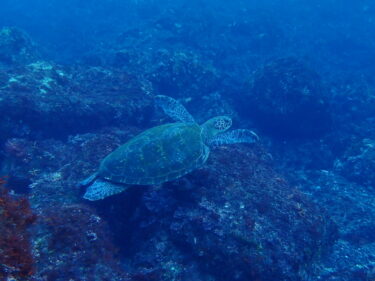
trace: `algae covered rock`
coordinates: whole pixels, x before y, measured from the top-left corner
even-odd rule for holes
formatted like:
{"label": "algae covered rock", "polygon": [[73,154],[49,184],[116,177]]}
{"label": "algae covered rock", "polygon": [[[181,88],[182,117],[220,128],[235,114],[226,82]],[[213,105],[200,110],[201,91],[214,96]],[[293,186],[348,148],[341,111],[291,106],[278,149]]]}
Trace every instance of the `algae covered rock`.
{"label": "algae covered rock", "polygon": [[[125,253],[133,253],[129,259],[129,267],[132,271],[157,274],[157,280],[171,280],[165,277],[173,275],[176,280],[182,280],[191,274],[195,274],[197,280],[264,280],[298,280],[314,271],[320,260],[329,249],[336,237],[336,227],[323,210],[311,202],[309,198],[291,186],[281,177],[273,171],[267,153],[258,146],[252,148],[244,145],[223,146],[214,150],[205,167],[177,180],[165,183],[159,188],[130,188],[128,192],[109,198],[105,204],[100,201],[96,204],[117,233],[123,233],[118,238]],[[185,258],[192,261],[186,267]]]}
{"label": "algae covered rock", "polygon": [[317,73],[309,68],[300,60],[293,58],[281,58],[268,63],[254,73],[249,86],[245,95],[242,99],[241,109],[244,115],[248,116],[255,120],[257,125],[270,135],[286,137],[315,137],[320,136],[329,130],[331,124],[331,120],[326,93],[322,81]]}
{"label": "algae covered rock", "polygon": [[375,166],[375,141],[372,139],[363,139],[362,141],[356,142],[351,145],[346,151],[343,156],[335,161],[335,170],[343,176],[348,179],[354,182],[370,187],[375,185],[375,176],[374,172]]}
{"label": "algae covered rock", "polygon": [[36,50],[35,43],[22,31],[16,28],[12,27],[4,27],[0,29],[0,66],[6,66],[18,64],[22,64],[29,63],[36,60],[38,58],[38,54]]}
{"label": "algae covered rock", "polygon": [[[154,280],[183,280],[192,275],[198,280],[256,280],[261,277],[267,280],[301,280],[301,276],[312,272],[335,238],[335,226],[325,213],[306,196],[291,186],[273,170],[269,156],[260,145],[247,145],[235,144],[213,149],[211,156],[204,166],[179,179],[157,186],[129,187],[127,192],[92,203],[101,219],[108,222],[116,247],[120,248],[119,254],[126,264],[127,272],[132,276],[153,276]],[[95,213],[82,204],[80,191],[75,185],[83,176],[94,172],[101,159],[112,150],[139,133],[140,129],[123,128],[125,129],[107,129],[95,134],[83,134],[70,137],[66,142],[50,140],[34,141],[9,140],[7,157],[18,158],[14,162],[21,168],[14,171],[29,175],[31,205],[40,213],[48,217],[38,220],[38,237],[43,237],[36,246],[40,253],[41,270],[49,274],[59,273],[64,268],[69,269],[70,277],[87,271],[80,266],[79,262],[87,260],[91,269],[98,269],[92,261],[92,255],[102,252],[113,254],[110,250],[101,248],[107,237],[102,235],[103,228],[97,222]],[[102,267],[101,277],[112,271]],[[75,263],[66,257],[73,253]],[[64,230],[67,234],[63,235],[64,241],[58,241]],[[105,261],[97,259],[99,268]],[[63,260],[57,265],[52,261]],[[76,247],[73,241],[80,241]],[[63,248],[64,243],[71,246]],[[65,214],[60,218],[57,214]]]}
{"label": "algae covered rock", "polygon": [[38,60],[32,63],[0,71],[0,86],[1,90],[0,109],[5,117],[0,125],[1,139],[10,137],[26,137],[33,132],[45,136],[62,137],[82,131],[87,131],[95,127],[99,128],[110,124],[131,123],[136,124],[143,123],[147,116],[151,114],[151,98],[145,87],[145,81],[123,72],[95,67],[66,67],[47,61]]}

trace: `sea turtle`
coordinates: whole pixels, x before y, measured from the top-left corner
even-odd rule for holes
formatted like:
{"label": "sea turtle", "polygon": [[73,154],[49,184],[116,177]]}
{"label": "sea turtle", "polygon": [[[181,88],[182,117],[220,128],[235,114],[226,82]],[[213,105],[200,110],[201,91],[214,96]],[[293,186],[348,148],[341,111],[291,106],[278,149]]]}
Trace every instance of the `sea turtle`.
{"label": "sea turtle", "polygon": [[170,97],[160,95],[156,98],[156,104],[162,108],[166,114],[177,122],[157,126],[147,130],[133,138],[115,150],[103,159],[97,172],[82,182],[80,186],[88,186],[84,198],[92,201],[101,199],[125,191],[129,185],[149,185],[158,184],[176,179],[202,166],[207,160],[211,147],[219,145],[244,142],[252,143],[258,140],[258,136],[251,130],[241,129],[225,132],[232,126],[232,119],[227,116],[220,116],[210,119],[201,125],[197,124],[194,119],[178,101]]}

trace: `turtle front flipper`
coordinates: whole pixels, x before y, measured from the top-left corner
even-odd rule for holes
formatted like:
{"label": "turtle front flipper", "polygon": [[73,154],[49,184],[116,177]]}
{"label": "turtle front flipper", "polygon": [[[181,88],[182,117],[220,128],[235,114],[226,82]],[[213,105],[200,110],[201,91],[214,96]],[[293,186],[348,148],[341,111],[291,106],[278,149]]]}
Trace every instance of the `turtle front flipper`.
{"label": "turtle front flipper", "polygon": [[155,101],[156,105],[162,108],[164,112],[174,120],[178,122],[189,123],[195,123],[195,120],[182,104],[176,100],[170,97],[162,95],[158,95],[155,97]]}
{"label": "turtle front flipper", "polygon": [[85,199],[92,201],[100,200],[112,195],[114,195],[122,192],[126,190],[127,189],[127,185],[121,185],[112,183],[104,180],[98,179],[97,179],[87,188],[86,192],[83,197]]}
{"label": "turtle front flipper", "polygon": [[252,143],[256,142],[260,139],[259,138],[256,133],[250,130],[246,129],[238,129],[219,134],[217,135],[209,141],[209,145],[212,146],[218,146],[227,144],[242,143]]}

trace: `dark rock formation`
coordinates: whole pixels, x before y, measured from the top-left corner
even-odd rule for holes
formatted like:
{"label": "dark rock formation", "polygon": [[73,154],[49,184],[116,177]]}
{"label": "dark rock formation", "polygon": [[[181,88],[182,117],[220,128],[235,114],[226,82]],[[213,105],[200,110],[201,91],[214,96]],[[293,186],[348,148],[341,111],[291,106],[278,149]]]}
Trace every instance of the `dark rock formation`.
{"label": "dark rock formation", "polygon": [[1,92],[0,107],[3,117],[0,127],[2,141],[9,136],[16,137],[49,137],[64,138],[73,133],[98,129],[104,126],[119,124],[117,125],[148,123],[144,120],[149,120],[151,101],[150,95],[147,89],[147,82],[126,73],[98,67],[69,69],[44,61],[38,61],[27,65],[9,70],[0,70],[0,82]]}
{"label": "dark rock formation", "polygon": [[248,116],[255,120],[257,125],[270,135],[275,136],[280,136],[285,138],[298,137],[316,137],[320,136],[329,130],[331,125],[331,118],[327,98],[327,94],[317,73],[309,69],[304,63],[297,59],[293,58],[282,58],[270,62],[265,65],[254,74],[246,94],[241,99],[240,107],[244,116]]}
{"label": "dark rock formation", "polygon": [[[336,228],[323,211],[312,204],[310,200],[273,171],[268,155],[260,146],[232,145],[213,150],[207,165],[176,181],[157,187],[135,186],[123,193],[92,204],[97,210],[101,219],[108,222],[129,274],[135,280],[172,280],[183,280],[189,276],[195,276],[197,280],[251,280],[300,280],[303,276],[313,272],[316,265],[335,240]],[[17,164],[22,169],[14,170],[13,174],[20,172],[29,176],[32,204],[44,218],[38,223],[39,248],[40,252],[38,263],[39,274],[56,271],[60,272],[64,267],[69,277],[85,274],[81,267],[83,261],[90,261],[92,256],[104,251],[110,256],[114,253],[110,248],[102,249],[107,240],[104,229],[92,225],[89,219],[94,213],[82,205],[81,192],[77,186],[79,182],[94,171],[103,157],[138,131],[130,128],[122,130],[108,130],[98,134],[76,135],[67,142],[51,141],[22,142],[22,154],[15,152],[12,157],[19,157]],[[114,274],[116,266],[112,258],[108,261],[100,258],[91,270],[106,277]],[[58,267],[44,260],[46,252],[54,252],[48,259],[65,261]],[[77,258],[75,262],[61,257],[72,254]],[[62,235],[66,241],[59,241],[58,235],[65,231],[70,234]],[[97,233],[98,241],[90,242],[92,233]],[[67,240],[81,241],[76,247]],[[70,210],[78,214],[70,217]],[[64,244],[71,245],[62,250]],[[29,159],[24,162],[20,159]]]}
{"label": "dark rock formation", "polygon": [[358,183],[362,185],[370,187],[375,185],[375,176],[374,172],[375,166],[375,144],[374,140],[370,139],[363,139],[362,141],[356,142],[351,145],[344,154],[342,158],[335,161],[335,170],[345,177],[350,180]]}
{"label": "dark rock formation", "polygon": [[21,65],[33,62],[37,60],[39,56],[38,52],[37,52],[35,43],[22,31],[16,28],[12,27],[4,27],[0,29],[0,67],[5,67]]}

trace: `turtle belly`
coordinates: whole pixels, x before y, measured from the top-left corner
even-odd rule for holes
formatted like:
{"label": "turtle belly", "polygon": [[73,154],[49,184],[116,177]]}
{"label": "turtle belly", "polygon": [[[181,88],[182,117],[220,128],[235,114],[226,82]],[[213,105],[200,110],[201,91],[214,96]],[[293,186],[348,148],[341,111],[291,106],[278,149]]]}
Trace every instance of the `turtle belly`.
{"label": "turtle belly", "polygon": [[195,124],[173,123],[152,128],[135,137],[117,149],[106,157],[102,162],[99,171],[99,176],[110,181],[119,183],[144,185],[157,184],[167,181],[173,180],[182,176],[201,166],[207,160],[209,149],[202,141],[201,134],[201,128]]}

